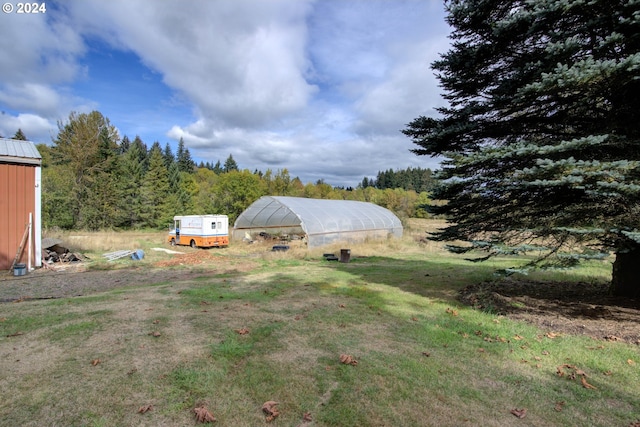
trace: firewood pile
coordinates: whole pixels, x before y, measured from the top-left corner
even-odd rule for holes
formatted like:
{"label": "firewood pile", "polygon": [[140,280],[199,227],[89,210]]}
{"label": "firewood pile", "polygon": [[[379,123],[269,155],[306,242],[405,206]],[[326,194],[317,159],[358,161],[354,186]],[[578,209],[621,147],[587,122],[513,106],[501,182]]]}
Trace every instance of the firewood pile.
{"label": "firewood pile", "polygon": [[48,264],[59,263],[78,262],[83,260],[84,256],[81,254],[72,252],[67,248],[61,245],[62,241],[55,239],[47,238],[42,240],[42,259]]}

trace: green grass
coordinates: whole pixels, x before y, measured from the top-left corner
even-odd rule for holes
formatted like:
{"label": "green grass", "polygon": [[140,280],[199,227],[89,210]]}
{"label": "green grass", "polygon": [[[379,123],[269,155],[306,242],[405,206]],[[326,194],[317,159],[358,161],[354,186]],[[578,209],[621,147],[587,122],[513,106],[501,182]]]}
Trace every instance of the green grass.
{"label": "green grass", "polygon": [[[640,392],[640,352],[637,346],[568,335],[549,337],[546,330],[460,305],[455,299],[456,292],[466,285],[493,279],[495,268],[514,264],[512,260],[497,260],[489,264],[472,264],[442,253],[426,254],[402,247],[377,256],[354,256],[349,264],[323,262],[316,259],[263,259],[257,269],[243,273],[211,274],[205,278],[122,289],[96,296],[46,302],[34,301],[3,305],[0,342],[0,392],[9,398],[0,401],[0,425],[195,425],[192,408],[204,403],[223,426],[254,426],[266,423],[260,406],[267,400],[279,401],[280,416],[271,424],[277,426],[301,425],[304,413],[310,413],[316,426],[461,426],[466,425],[625,426],[640,419],[637,398]],[[606,266],[594,264],[587,273],[537,273],[529,279],[568,281],[606,279]],[[596,389],[585,389],[579,380],[558,376],[557,367],[568,363],[578,368]],[[358,362],[356,366],[340,364],[340,354],[351,354]],[[515,408],[527,408],[527,417],[520,421],[509,412]],[[139,415],[138,407],[153,404],[153,410]],[[19,330],[23,335],[7,337]]]}

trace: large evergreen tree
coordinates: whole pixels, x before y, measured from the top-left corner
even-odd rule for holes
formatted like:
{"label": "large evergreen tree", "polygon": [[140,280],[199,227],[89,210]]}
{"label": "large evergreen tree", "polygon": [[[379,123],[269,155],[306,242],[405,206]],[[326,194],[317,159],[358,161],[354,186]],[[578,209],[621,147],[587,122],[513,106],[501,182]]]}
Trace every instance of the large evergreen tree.
{"label": "large evergreen tree", "polygon": [[143,225],[153,228],[159,228],[167,226],[171,223],[173,208],[168,197],[170,192],[168,172],[165,166],[161,147],[155,142],[149,152],[149,167],[143,179],[140,195],[142,203],[141,218]]}
{"label": "large evergreen tree", "polygon": [[177,151],[176,157],[178,164],[178,168],[180,172],[194,173],[195,163],[192,159],[188,148],[186,148],[184,144],[184,139],[180,138]]}
{"label": "large evergreen tree", "polygon": [[439,175],[441,184],[433,196],[449,202],[433,208],[436,213],[447,215],[452,224],[433,237],[442,241],[459,239],[471,242],[469,246],[454,248],[461,253],[478,247],[489,252],[488,256],[504,253],[521,253],[537,247],[544,254],[531,262],[530,267],[571,266],[583,259],[611,251],[615,253],[612,286],[614,294],[632,297],[640,296],[640,157],[640,7],[636,0],[447,0],[448,24],[452,27],[452,48],[433,64],[449,105],[439,110],[440,118],[418,117],[403,131],[420,147],[414,150],[419,155],[443,156],[445,160]]}
{"label": "large evergreen tree", "polygon": [[231,154],[229,156],[225,161],[223,171],[226,173],[233,171],[238,171],[239,167],[237,163]]}
{"label": "large evergreen tree", "polygon": [[87,172],[87,195],[80,209],[80,221],[77,225],[82,228],[93,230],[106,229],[113,227],[121,215],[119,209],[119,199],[120,195],[118,191],[121,175],[117,173],[118,169],[118,160],[117,153],[119,149],[116,141],[111,136],[107,127],[100,128],[97,163]]}
{"label": "large evergreen tree", "polygon": [[130,144],[129,148],[122,156],[119,165],[119,172],[122,178],[121,180],[120,191],[121,196],[120,201],[121,207],[120,211],[122,215],[120,219],[121,225],[128,228],[132,228],[141,224],[141,220],[143,209],[141,198],[141,190],[145,173],[145,167],[143,159],[146,159],[146,149],[140,140],[137,138],[139,142]]}

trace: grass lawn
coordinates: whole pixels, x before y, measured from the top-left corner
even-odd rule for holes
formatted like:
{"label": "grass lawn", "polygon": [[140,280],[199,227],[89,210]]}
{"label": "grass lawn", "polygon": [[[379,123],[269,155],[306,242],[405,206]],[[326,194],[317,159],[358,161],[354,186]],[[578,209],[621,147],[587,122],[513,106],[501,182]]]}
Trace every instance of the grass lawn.
{"label": "grass lawn", "polygon": [[[423,224],[416,224],[401,241],[351,246],[351,263],[325,262],[321,251],[258,252],[240,243],[216,252],[216,262],[251,260],[255,268],[210,273],[201,277],[122,288],[82,297],[0,304],[0,426],[197,426],[194,408],[205,406],[221,426],[627,426],[640,420],[640,349],[635,345],[560,334],[457,304],[456,291],[469,284],[493,279],[494,268],[509,266],[513,259],[473,265],[432,245],[415,242]],[[558,280],[608,280],[610,265],[599,263],[586,270],[554,276]],[[269,422],[261,407],[268,401],[277,401],[278,416]],[[193,266],[179,265],[172,269],[188,271]],[[152,256],[171,258],[168,254],[159,253]]]}

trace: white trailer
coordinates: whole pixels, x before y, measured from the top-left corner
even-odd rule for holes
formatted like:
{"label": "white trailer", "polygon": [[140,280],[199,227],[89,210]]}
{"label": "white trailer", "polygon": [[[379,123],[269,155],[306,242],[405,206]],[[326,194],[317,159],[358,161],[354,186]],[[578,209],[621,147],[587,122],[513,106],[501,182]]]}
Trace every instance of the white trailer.
{"label": "white trailer", "polygon": [[167,240],[172,246],[179,245],[187,245],[194,248],[199,247],[225,247],[229,245],[228,215],[184,215],[182,216],[174,216],[174,225],[169,231]]}

